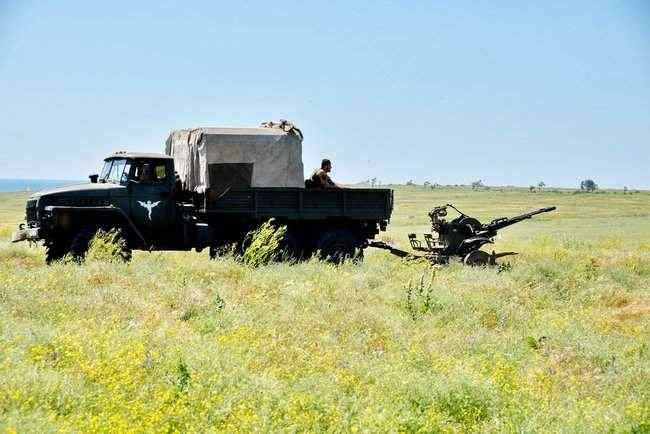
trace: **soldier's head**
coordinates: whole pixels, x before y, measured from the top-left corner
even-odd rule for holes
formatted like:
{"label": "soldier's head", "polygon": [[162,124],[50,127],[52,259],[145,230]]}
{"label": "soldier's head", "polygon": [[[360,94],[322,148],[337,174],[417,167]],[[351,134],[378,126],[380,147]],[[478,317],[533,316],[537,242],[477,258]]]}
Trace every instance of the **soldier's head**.
{"label": "soldier's head", "polygon": [[153,178],[152,175],[153,173],[151,169],[151,165],[149,163],[145,163],[140,166],[140,171],[138,181],[143,182],[152,182]]}
{"label": "soldier's head", "polygon": [[332,167],[331,161],[328,159],[323,159],[321,163],[321,169],[325,171],[326,172],[330,172]]}

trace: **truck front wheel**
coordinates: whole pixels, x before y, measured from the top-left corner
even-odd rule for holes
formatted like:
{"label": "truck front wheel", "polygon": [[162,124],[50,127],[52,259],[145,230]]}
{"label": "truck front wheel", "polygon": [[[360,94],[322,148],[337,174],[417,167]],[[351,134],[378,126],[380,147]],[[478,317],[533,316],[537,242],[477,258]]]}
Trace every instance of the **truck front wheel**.
{"label": "truck front wheel", "polygon": [[351,259],[355,261],[360,261],[363,257],[362,250],[359,245],[358,241],[352,232],[346,229],[335,229],[323,233],[316,244],[317,253],[320,259],[339,264],[346,260]]}
{"label": "truck front wheel", "polygon": [[98,227],[94,226],[83,226],[77,233],[74,237],[71,244],[70,249],[70,254],[76,261],[81,262],[84,260],[89,247],[91,241],[98,229]]}
{"label": "truck front wheel", "polygon": [[70,248],[70,254],[77,262],[83,262],[90,246],[91,241],[99,230],[101,230],[106,233],[112,230],[118,231],[112,239],[115,243],[115,250],[111,251],[111,255],[116,259],[126,262],[131,261],[132,253],[123,234],[123,230],[119,228],[115,228],[91,226],[83,226],[77,233],[73,239]]}
{"label": "truck front wheel", "polygon": [[70,241],[62,238],[49,238],[44,240],[45,254],[46,265],[51,265],[52,263],[61,259],[69,252],[70,246]]}

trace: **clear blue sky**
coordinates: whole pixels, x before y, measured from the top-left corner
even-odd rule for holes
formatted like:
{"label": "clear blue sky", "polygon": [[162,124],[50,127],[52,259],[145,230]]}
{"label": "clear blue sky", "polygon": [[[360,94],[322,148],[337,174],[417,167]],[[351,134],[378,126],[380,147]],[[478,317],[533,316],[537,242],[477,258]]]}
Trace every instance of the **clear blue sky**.
{"label": "clear blue sky", "polygon": [[576,186],[581,178],[594,178],[601,186],[650,188],[650,2],[646,0],[608,1],[547,1],[313,2],[29,1],[0,0],[0,178],[78,179],[98,170],[100,160],[113,149],[160,151],[170,129],[206,125],[251,126],[265,120],[284,118],[294,121],[305,133],[304,152],[305,171],[310,171],[325,156],[334,160],[334,179],[351,183],[375,176],[385,182],[424,181],[465,184],[480,178],[490,185],[527,185],[543,180],[549,185]]}

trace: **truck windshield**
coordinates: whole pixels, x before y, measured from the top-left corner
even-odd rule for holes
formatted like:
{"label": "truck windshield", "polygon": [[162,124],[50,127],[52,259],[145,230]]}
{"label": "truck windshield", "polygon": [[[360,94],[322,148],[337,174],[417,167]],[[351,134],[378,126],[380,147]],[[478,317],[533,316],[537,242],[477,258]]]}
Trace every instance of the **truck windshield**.
{"label": "truck windshield", "polygon": [[117,183],[125,182],[127,180],[130,169],[130,163],[125,159],[113,159],[105,161],[100,177],[104,182]]}
{"label": "truck windshield", "polygon": [[112,159],[104,162],[104,165],[102,169],[100,174],[99,179],[105,182],[107,178],[111,168],[112,163]]}

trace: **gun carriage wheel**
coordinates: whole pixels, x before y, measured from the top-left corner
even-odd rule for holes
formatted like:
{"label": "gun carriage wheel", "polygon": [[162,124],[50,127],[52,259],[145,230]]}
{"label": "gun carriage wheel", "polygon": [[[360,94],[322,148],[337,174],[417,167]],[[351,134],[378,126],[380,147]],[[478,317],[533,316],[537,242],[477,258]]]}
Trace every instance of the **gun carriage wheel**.
{"label": "gun carriage wheel", "polygon": [[490,255],[486,252],[479,250],[475,250],[470,252],[464,257],[463,262],[465,265],[472,266],[487,266],[490,262]]}

